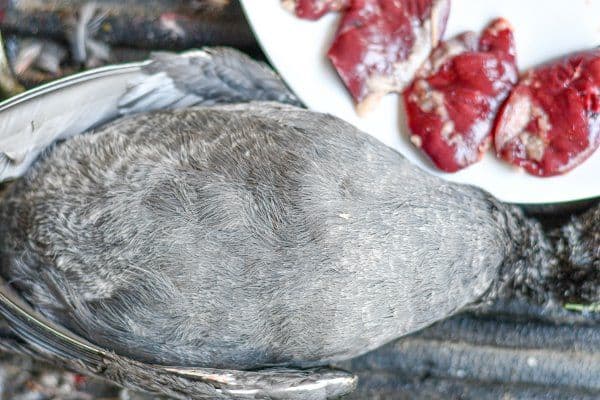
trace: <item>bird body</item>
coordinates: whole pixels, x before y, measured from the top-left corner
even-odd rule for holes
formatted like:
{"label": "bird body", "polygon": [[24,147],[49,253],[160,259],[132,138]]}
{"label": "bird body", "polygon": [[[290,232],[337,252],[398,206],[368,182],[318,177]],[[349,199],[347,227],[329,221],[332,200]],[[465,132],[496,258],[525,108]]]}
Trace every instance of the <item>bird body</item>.
{"label": "bird body", "polygon": [[[0,286],[0,311],[22,341],[9,347],[134,387],[184,398],[327,398],[350,392],[357,379],[335,370],[302,369],[356,356],[456,313],[499,296],[523,294],[543,300],[573,296],[592,302],[600,298],[599,209],[566,227],[569,239],[554,245],[537,224],[478,188],[450,183],[421,171],[393,150],[338,118],[298,108],[299,102],[269,69],[231,50],[217,49],[176,55],[158,54],[152,61],[100,70],[53,84],[0,105],[0,181],[15,177],[0,194],[0,275],[10,286]],[[60,97],[69,92],[82,109],[63,108]]]}
{"label": "bird body", "polygon": [[[267,365],[308,365],[355,356],[453,313],[480,298],[493,283],[510,244],[486,194],[470,187],[452,186],[411,166],[402,156],[337,118],[274,103],[254,103],[247,105],[200,107],[128,117],[56,146],[10,189],[1,205],[3,272],[38,309],[91,341],[144,361],[173,365],[254,368]],[[51,293],[54,284],[70,294],[73,306]]]}

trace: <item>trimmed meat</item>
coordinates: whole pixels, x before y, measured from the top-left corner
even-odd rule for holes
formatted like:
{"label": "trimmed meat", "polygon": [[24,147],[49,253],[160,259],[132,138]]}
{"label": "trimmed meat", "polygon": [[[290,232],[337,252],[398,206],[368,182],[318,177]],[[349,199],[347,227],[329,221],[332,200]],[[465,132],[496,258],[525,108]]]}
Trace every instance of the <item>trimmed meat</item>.
{"label": "trimmed meat", "polygon": [[439,169],[448,172],[455,172],[480,160],[483,154],[490,146],[492,125],[501,103],[507,96],[518,78],[515,56],[515,45],[511,25],[504,19],[495,19],[483,32],[479,38],[474,32],[468,32],[440,44],[432,53],[429,59],[418,72],[411,86],[406,89],[403,95],[411,142],[425,153]]}
{"label": "trimmed meat", "polygon": [[505,104],[497,120],[494,133],[495,147],[498,156],[509,163],[522,167],[529,173],[539,176],[551,176],[565,173],[578,165],[588,158],[600,144],[600,48],[573,54],[525,73]]}
{"label": "trimmed meat", "polygon": [[342,19],[334,41],[328,52],[328,56],[342,80],[357,103],[357,112],[362,115],[372,109],[384,95],[390,92],[400,92],[412,79],[417,70],[427,58],[432,49],[437,45],[444,31],[450,8],[450,0],[353,0]]}

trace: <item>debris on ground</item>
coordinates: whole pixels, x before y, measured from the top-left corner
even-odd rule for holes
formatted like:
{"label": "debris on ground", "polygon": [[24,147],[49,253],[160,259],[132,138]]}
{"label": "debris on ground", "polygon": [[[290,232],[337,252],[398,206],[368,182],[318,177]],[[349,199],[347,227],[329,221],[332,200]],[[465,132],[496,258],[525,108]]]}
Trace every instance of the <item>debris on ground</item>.
{"label": "debris on ground", "polygon": [[93,2],[84,0],[57,0],[50,2],[39,0],[20,0],[0,3],[0,32],[5,36],[1,43],[5,57],[4,66],[0,65],[0,86],[6,98],[23,90],[85,69],[147,58],[150,51],[165,50],[176,51],[215,45],[235,47],[256,56],[260,51],[238,3],[227,0],[132,0],[125,2],[118,0],[98,0]]}

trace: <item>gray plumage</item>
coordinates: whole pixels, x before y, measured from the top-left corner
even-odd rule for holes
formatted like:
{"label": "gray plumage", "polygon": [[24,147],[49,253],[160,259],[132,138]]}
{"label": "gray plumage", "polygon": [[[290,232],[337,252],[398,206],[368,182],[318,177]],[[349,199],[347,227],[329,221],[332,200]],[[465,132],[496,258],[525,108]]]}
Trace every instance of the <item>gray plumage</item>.
{"label": "gray plumage", "polygon": [[247,57],[232,49],[226,48],[215,48],[198,51],[190,51],[179,55],[165,52],[154,53],[152,62],[143,67],[144,74],[130,81],[130,88],[118,103],[121,114],[129,114],[154,110],[181,108],[200,104],[209,105],[264,100],[296,105],[301,105],[296,97],[286,89],[281,80],[273,71],[264,64],[250,61]]}
{"label": "gray plumage", "polygon": [[[226,93],[240,87],[232,101],[273,100],[296,101],[280,83],[266,92],[255,89],[260,85],[238,78],[245,70],[268,74],[265,69],[230,67],[193,85],[210,88],[210,97],[174,81],[167,72],[198,64],[189,59],[165,56],[163,69],[145,68],[149,85],[136,77],[136,85],[120,100],[121,112],[139,112],[150,109],[188,107],[181,110],[159,111],[126,117],[56,145],[6,190],[0,203],[0,258],[2,274],[38,312],[101,347],[142,362],[167,365],[242,369],[275,366],[307,367],[353,357],[493,297],[533,292],[542,302],[551,298],[558,267],[556,249],[536,223],[525,219],[517,209],[504,205],[477,188],[450,183],[422,172],[393,150],[337,118],[281,104],[263,102],[207,106],[231,98]],[[591,258],[581,269],[582,275],[592,279],[579,295],[586,300],[598,299],[598,237],[593,228],[589,239],[579,240]],[[160,92],[165,77],[173,83]]]}
{"label": "gray plumage", "polygon": [[[36,307],[92,341],[144,360],[166,364],[251,368],[275,364],[305,365],[354,356],[451,314],[480,297],[492,285],[510,244],[485,194],[476,190],[448,185],[413,168],[395,152],[335,118],[273,104],[259,103],[250,105],[191,108],[176,112],[161,112],[118,121],[92,135],[80,136],[58,146],[6,193],[0,220],[13,223],[3,233],[4,276],[11,278]],[[60,293],[70,292],[76,302],[74,310],[47,287],[59,285]]]}

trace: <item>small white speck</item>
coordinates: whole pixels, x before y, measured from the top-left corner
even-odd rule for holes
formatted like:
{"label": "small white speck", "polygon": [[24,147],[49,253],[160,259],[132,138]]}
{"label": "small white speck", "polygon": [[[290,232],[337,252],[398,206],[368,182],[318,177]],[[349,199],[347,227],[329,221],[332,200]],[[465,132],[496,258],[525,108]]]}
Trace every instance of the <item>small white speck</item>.
{"label": "small white speck", "polygon": [[536,367],[538,364],[538,362],[536,358],[531,356],[527,358],[527,365],[530,367]]}
{"label": "small white speck", "polygon": [[410,140],[415,146],[420,148],[422,145],[422,139],[420,136],[416,135],[411,135],[410,138]]}
{"label": "small white speck", "polygon": [[339,217],[348,220],[346,219],[350,219],[351,215],[352,214],[346,213],[342,213],[338,215],[340,216]]}
{"label": "small white speck", "polygon": [[57,375],[49,373],[45,373],[40,377],[40,381],[44,386],[54,388],[58,387],[59,383],[59,379]]}
{"label": "small white speck", "polygon": [[185,37],[186,33],[182,27],[178,23],[174,16],[168,15],[164,15],[160,17],[160,27],[164,30],[170,33],[173,38]]}
{"label": "small white speck", "polygon": [[457,370],[456,374],[458,378],[464,378],[466,376],[466,372],[464,370],[460,369],[458,370]]}
{"label": "small white speck", "polygon": [[250,151],[248,150],[247,149],[244,153],[245,158],[246,157],[249,157],[250,155]]}

